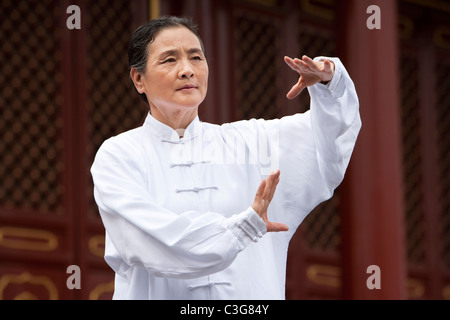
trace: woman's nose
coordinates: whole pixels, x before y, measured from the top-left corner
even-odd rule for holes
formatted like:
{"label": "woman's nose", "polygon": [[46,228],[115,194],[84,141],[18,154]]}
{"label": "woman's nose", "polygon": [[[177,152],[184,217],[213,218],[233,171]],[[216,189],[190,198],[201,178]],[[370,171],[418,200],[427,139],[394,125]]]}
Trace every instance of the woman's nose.
{"label": "woman's nose", "polygon": [[188,79],[194,76],[194,71],[190,62],[188,61],[182,61],[180,67],[179,74],[179,78],[182,79]]}

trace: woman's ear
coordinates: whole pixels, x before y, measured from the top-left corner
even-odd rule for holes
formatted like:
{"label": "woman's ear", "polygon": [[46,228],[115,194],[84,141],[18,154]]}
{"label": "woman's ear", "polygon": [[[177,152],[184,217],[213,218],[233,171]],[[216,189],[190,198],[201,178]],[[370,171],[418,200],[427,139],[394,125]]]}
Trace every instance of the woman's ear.
{"label": "woman's ear", "polygon": [[145,88],[143,82],[143,75],[134,67],[132,67],[130,71],[130,77],[133,82],[135,87],[138,92],[138,93],[142,94],[145,93]]}

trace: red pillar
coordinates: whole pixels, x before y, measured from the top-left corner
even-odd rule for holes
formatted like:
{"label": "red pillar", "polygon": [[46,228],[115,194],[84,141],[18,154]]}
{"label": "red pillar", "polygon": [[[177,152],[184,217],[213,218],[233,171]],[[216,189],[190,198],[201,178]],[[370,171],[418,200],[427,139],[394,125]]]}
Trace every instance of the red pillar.
{"label": "red pillar", "polygon": [[[344,285],[344,299],[406,299],[406,254],[405,250],[402,169],[400,101],[397,32],[397,2],[392,0],[340,0],[340,16],[339,14],[341,56],[356,86],[360,102],[360,110],[363,124],[342,190],[343,204],[342,213]],[[369,289],[365,283],[371,274],[366,271],[370,265],[379,266],[381,289]],[[374,5],[380,8],[381,29],[369,29],[366,22],[372,14],[367,12],[367,7]]]}

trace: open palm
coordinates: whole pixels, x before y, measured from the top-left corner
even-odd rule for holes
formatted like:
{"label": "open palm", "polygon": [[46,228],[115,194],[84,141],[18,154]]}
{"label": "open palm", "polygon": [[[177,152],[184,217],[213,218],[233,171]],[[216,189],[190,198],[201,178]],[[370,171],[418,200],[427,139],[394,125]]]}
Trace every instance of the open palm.
{"label": "open palm", "polygon": [[269,221],[268,216],[268,208],[270,203],[273,198],[276,188],[278,184],[280,175],[280,171],[279,170],[269,175],[268,179],[263,179],[256,193],[254,202],[252,207],[258,214],[265,223],[266,225],[267,232],[273,232],[288,231],[288,226],[282,223]]}
{"label": "open palm", "polygon": [[326,82],[330,81],[333,77],[334,73],[334,63],[331,61],[326,59],[314,62],[311,58],[305,55],[300,59],[296,58],[284,57],[284,59],[288,66],[300,74],[299,80],[292,88],[287,95],[287,98],[292,99],[299,95],[301,91],[305,88],[313,85],[320,82]]}

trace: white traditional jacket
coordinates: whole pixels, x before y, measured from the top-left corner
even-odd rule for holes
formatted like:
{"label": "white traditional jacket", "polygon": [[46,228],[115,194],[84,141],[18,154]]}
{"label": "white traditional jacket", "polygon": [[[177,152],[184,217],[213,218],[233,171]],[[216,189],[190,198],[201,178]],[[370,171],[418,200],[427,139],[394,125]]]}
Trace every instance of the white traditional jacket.
{"label": "white traditional jacket", "polygon": [[[94,182],[94,194],[106,231],[105,260],[116,273],[114,299],[284,299],[287,250],[290,239],[301,222],[319,203],[330,198],[344,176],[361,125],[358,98],[352,81],[339,59],[333,58],[336,67],[334,77],[327,85],[317,84],[308,88],[311,98],[310,111],[274,120],[252,120],[216,125],[202,122],[197,118],[187,127],[182,138],[171,128],[148,115],[144,125],[109,139],[100,147],[91,170]],[[279,184],[268,211],[269,221],[286,223],[290,228],[288,232],[266,233],[265,224],[251,207],[259,184],[271,171],[279,168],[281,172]]]}

